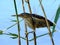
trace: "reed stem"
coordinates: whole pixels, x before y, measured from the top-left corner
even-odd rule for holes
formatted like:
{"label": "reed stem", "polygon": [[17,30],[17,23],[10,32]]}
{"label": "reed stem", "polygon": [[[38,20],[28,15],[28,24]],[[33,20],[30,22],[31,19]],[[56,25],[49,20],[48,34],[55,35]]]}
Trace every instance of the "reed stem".
{"label": "reed stem", "polygon": [[18,34],[18,45],[21,45],[20,34],[20,28],[18,16],[17,8],[16,4],[16,0],[14,0],[14,5],[16,14],[17,22]]}
{"label": "reed stem", "polygon": [[28,4],[29,11],[32,15],[32,12],[29,0],[26,1]]}
{"label": "reed stem", "polygon": [[54,41],[52,35],[49,24],[48,23],[45,11],[43,6],[41,0],[39,0],[42,10],[44,14],[47,26],[49,33],[49,35],[51,39],[52,45],[54,45]]}
{"label": "reed stem", "polygon": [[[37,42],[36,42],[36,33],[35,33],[35,29],[33,29],[34,32],[33,32],[33,35],[34,35],[34,45],[37,45]],[[29,0],[26,1],[28,3],[28,7],[31,14],[32,14],[31,6],[30,6],[30,3]],[[34,28],[36,28],[34,27]],[[31,17],[32,18],[32,17]],[[33,19],[32,20],[33,20]],[[33,21],[32,21],[33,22]]]}
{"label": "reed stem", "polygon": [[[29,45],[28,37],[27,26],[26,21],[24,19],[25,25],[25,31],[26,39],[27,45]],[[22,0],[22,3],[23,11],[25,14],[24,2],[24,0]]]}

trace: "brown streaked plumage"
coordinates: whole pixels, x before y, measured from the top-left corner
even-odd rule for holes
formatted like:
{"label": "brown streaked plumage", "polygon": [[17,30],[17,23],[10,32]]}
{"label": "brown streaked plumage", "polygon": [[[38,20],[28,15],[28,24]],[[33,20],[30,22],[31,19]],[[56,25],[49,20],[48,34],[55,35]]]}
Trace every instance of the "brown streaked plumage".
{"label": "brown streaked plumage", "polygon": [[[47,27],[46,21],[44,17],[36,14],[32,14],[26,13],[22,13],[17,16],[20,17],[26,20],[27,25],[31,28],[34,29],[36,28]],[[49,24],[49,26],[53,26],[53,23],[49,20],[47,18],[47,20]],[[15,16],[17,15],[12,15]]]}

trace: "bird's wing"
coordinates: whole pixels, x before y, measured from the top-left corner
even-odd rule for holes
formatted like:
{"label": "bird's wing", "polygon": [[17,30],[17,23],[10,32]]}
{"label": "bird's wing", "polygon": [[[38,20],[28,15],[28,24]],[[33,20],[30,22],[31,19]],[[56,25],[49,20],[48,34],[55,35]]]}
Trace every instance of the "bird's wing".
{"label": "bird's wing", "polygon": [[46,21],[43,19],[33,18],[34,24],[35,22],[35,27],[38,28],[42,27],[46,27]]}
{"label": "bird's wing", "polygon": [[[35,25],[35,27],[39,28],[42,27],[47,27],[46,21],[44,17],[36,15],[34,15],[33,18]],[[53,23],[47,19],[47,20],[49,24],[49,26],[53,26]]]}

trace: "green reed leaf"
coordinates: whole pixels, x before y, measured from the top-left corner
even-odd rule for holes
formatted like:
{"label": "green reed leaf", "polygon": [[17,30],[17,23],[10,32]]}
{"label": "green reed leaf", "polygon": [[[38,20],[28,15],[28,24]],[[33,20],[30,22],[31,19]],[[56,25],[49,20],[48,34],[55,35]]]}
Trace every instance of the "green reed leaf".
{"label": "green reed leaf", "polygon": [[10,33],[8,34],[7,35],[18,37],[18,35],[17,34]]}
{"label": "green reed leaf", "polygon": [[17,22],[17,20],[12,20],[12,22]]}
{"label": "green reed leaf", "polygon": [[[14,22],[16,22],[16,23],[8,27],[7,26],[7,30],[11,28],[17,24],[17,22],[16,21],[18,20],[11,20]],[[19,22],[23,21],[23,19],[19,21]]]}
{"label": "green reed leaf", "polygon": [[[57,24],[57,22],[60,16],[60,5],[57,10],[56,15],[54,20],[55,24]],[[53,25],[53,32],[54,32],[56,26],[57,25]],[[54,33],[52,33],[52,34],[53,34]]]}
{"label": "green reed leaf", "polygon": [[0,35],[4,34],[3,33],[2,29],[1,31],[0,29]]}
{"label": "green reed leaf", "polygon": [[11,28],[17,24],[18,23],[16,23],[12,25],[7,28],[7,30]]}
{"label": "green reed leaf", "polygon": [[17,37],[11,37],[9,38],[15,39],[19,38]]}
{"label": "green reed leaf", "polygon": [[[50,33],[46,33],[38,36],[36,36],[36,38],[40,38],[41,37],[49,34]],[[33,41],[35,39],[33,38],[30,40],[28,41]],[[56,30],[53,31],[56,32]]]}

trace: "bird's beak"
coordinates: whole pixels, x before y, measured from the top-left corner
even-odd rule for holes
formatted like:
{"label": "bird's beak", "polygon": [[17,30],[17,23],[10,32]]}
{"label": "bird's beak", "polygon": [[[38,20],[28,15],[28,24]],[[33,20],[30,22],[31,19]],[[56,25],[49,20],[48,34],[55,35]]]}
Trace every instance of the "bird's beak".
{"label": "bird's beak", "polygon": [[[12,15],[14,18],[16,15]],[[19,17],[21,17],[21,15],[17,15]]]}

